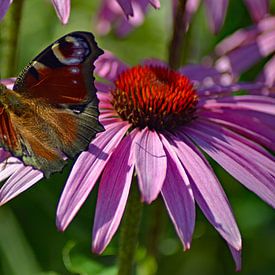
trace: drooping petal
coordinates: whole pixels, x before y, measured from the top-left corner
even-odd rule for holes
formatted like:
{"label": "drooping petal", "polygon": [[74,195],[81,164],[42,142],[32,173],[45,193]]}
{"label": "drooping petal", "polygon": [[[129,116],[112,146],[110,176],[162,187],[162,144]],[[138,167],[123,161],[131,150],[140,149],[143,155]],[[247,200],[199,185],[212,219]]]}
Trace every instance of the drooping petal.
{"label": "drooping petal", "polygon": [[0,22],[5,15],[7,11],[13,0],[0,0]]}
{"label": "drooping petal", "polygon": [[95,73],[99,75],[101,77],[106,79],[110,81],[114,81],[120,73],[128,68],[128,66],[117,58],[112,54],[109,52],[107,52],[105,50],[104,54],[99,57],[95,62]]}
{"label": "drooping petal", "polygon": [[187,138],[182,134],[178,137],[171,137],[170,143],[174,144],[173,148],[181,161],[189,176],[190,181],[195,199],[202,211],[209,221],[227,242],[238,251],[241,249],[241,237],[227,198],[221,186],[212,169],[205,158]]}
{"label": "drooping petal", "polygon": [[133,16],[133,13],[132,0],[116,0],[121,7],[127,17],[132,16]]}
{"label": "drooping petal", "polygon": [[257,22],[264,18],[268,13],[269,11],[269,1],[267,0],[245,0],[245,3],[247,6],[251,16],[254,21]]}
{"label": "drooping petal", "polygon": [[15,197],[21,193],[28,189],[36,183],[41,179],[43,178],[43,173],[37,170],[34,170],[32,167],[28,166],[23,166],[17,170],[7,181],[1,189],[0,192],[0,205],[2,205]]}
{"label": "drooping petal", "polygon": [[202,110],[200,113],[201,117],[210,120],[234,130],[236,132],[241,134],[258,143],[263,145],[271,150],[275,150],[275,130],[274,117],[275,116],[255,111],[247,110],[237,110],[218,108],[220,109]]}
{"label": "drooping petal", "polygon": [[137,134],[134,146],[135,166],[136,167],[139,185],[142,195],[143,200],[148,203],[150,203],[156,199],[161,189],[164,182],[166,176],[167,162],[167,158],[161,141],[158,135],[158,133],[153,130],[152,131],[146,128]]}
{"label": "drooping petal", "polygon": [[261,147],[254,143],[227,129],[212,123],[207,123],[197,119],[197,122],[192,124],[192,128],[187,126],[184,131],[189,136],[211,157],[216,161],[229,173],[239,181],[246,187],[257,195],[273,207],[275,207],[275,172],[274,170],[275,162],[273,157]]}
{"label": "drooping petal", "polygon": [[105,168],[102,177],[99,187],[97,203],[93,231],[93,240],[92,251],[99,254],[102,253],[111,240],[117,229],[120,223],[126,204],[131,184],[134,167],[133,162],[133,147],[132,145],[135,139],[135,130],[130,135],[126,136],[119,144],[116,148]]}
{"label": "drooping petal", "polygon": [[149,4],[151,4],[154,8],[158,7],[159,2],[155,0],[151,2],[147,0],[131,1],[130,0],[124,5],[120,5],[117,0],[103,0],[99,13],[97,18],[96,25],[97,32],[101,35],[106,35],[113,28],[118,37],[124,37],[134,28],[142,24],[144,20]]}
{"label": "drooping petal", "polygon": [[171,219],[175,227],[177,233],[183,244],[185,250],[190,249],[195,222],[195,205],[193,193],[190,184],[188,177],[183,167],[175,153],[171,147],[169,143],[163,135],[160,135],[162,143],[163,143],[167,158],[167,171],[166,176],[161,192],[162,196]]}
{"label": "drooping petal", "polygon": [[52,0],[52,2],[56,11],[58,17],[63,24],[67,24],[70,14],[70,0]]}
{"label": "drooping petal", "polygon": [[212,99],[204,101],[202,103],[201,107],[208,109],[208,110],[213,109],[223,108],[223,109],[227,108],[233,110],[251,110],[260,112],[272,115],[275,115],[275,99],[273,98],[263,96],[249,95],[245,95],[243,96],[235,96],[225,97],[217,99]]}
{"label": "drooping petal", "polygon": [[57,226],[59,230],[65,230],[80,208],[93,188],[97,180],[105,166],[113,150],[121,140],[129,127],[127,123],[123,122],[121,123],[117,123],[110,127],[104,132],[100,133],[96,139],[91,143],[88,151],[81,154],[74,165],[63,191],[57,209]]}
{"label": "drooping petal", "polygon": [[159,9],[160,7],[160,1],[158,0],[149,0],[149,1],[154,8]]}
{"label": "drooping petal", "polygon": [[205,0],[206,8],[208,16],[208,21],[211,29],[213,33],[217,33],[221,28],[223,24],[225,17],[227,9],[228,4],[228,0],[221,0],[217,1],[213,0]]}
{"label": "drooping petal", "polygon": [[236,272],[241,271],[242,266],[241,251],[242,250],[237,250],[229,244],[228,245],[228,246],[232,255],[233,259],[234,259],[236,268]]}

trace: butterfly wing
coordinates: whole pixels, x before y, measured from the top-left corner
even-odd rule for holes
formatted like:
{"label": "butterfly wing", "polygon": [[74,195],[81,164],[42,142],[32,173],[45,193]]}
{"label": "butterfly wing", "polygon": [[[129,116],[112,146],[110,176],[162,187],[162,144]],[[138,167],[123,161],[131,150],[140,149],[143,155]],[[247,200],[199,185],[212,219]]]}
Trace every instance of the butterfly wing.
{"label": "butterfly wing", "polygon": [[93,63],[103,52],[97,45],[92,34],[87,32],[73,32],[62,37],[48,47],[43,51],[24,69],[15,82],[14,90],[22,92],[33,98],[43,98],[52,104],[84,105],[88,103],[96,97],[96,90],[94,86],[94,80],[93,73],[94,67]]}
{"label": "butterfly wing", "polygon": [[[98,120],[98,101],[96,95],[96,91],[93,74],[94,67],[93,63],[103,51],[97,45],[92,34],[87,32],[73,32],[62,37],[48,47],[37,56],[23,71],[16,80],[13,90],[17,92],[24,97],[26,102],[30,101],[34,104],[28,104],[36,117],[32,119],[28,115],[28,120],[22,121],[18,117],[14,121],[18,120],[24,126],[17,127],[17,131],[20,132],[20,143],[22,150],[22,159],[25,163],[41,170],[47,176],[51,173],[62,169],[64,165],[64,157],[73,157],[81,151],[86,149],[89,143],[96,133],[104,130]],[[30,107],[37,104],[37,107]]]}
{"label": "butterfly wing", "polygon": [[21,152],[21,146],[19,141],[18,136],[14,128],[8,113],[2,105],[0,108],[0,146],[9,151],[17,152],[17,154]]}

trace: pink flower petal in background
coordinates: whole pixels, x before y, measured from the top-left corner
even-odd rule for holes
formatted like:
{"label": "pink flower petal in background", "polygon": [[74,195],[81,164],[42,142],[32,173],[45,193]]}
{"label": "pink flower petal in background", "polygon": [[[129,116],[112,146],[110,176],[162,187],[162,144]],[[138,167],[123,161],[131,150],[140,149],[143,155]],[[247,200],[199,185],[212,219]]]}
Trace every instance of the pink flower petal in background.
{"label": "pink flower petal in background", "polygon": [[134,147],[135,167],[136,167],[139,185],[141,191],[142,197],[145,202],[150,203],[156,199],[161,189],[165,179],[167,166],[167,160],[165,152],[161,141],[159,137],[157,132],[149,130],[147,127],[137,134]]}
{"label": "pink flower petal in background", "polygon": [[6,13],[9,7],[13,1],[14,0],[0,0],[0,21],[2,20]]}
{"label": "pink flower petal in background", "polygon": [[132,146],[135,142],[135,130],[130,135],[126,136],[117,147],[112,155],[105,168],[102,177],[99,187],[93,231],[93,241],[92,248],[94,253],[102,253],[111,240],[117,229],[121,220],[126,204],[131,184],[134,167],[134,162]]}
{"label": "pink flower petal in background", "polygon": [[52,0],[52,3],[56,11],[58,17],[63,24],[67,24],[69,19],[70,13],[70,0]]}
{"label": "pink flower petal in background", "polygon": [[133,16],[133,13],[132,0],[116,0],[118,4],[119,4],[123,11],[126,16],[126,17]]}
{"label": "pink flower petal in background", "polygon": [[263,58],[266,57],[275,52],[275,17],[268,17],[259,21],[257,25],[244,29],[239,30],[230,36],[225,39],[216,46],[216,53],[219,58],[217,59],[215,67],[218,71],[222,73],[227,72],[234,76],[238,76],[242,73],[247,70],[258,62]]}
{"label": "pink flower petal in background", "polygon": [[102,55],[96,60],[95,65],[95,71],[99,76],[104,78],[110,81],[114,81],[117,77],[117,75],[128,68],[128,66],[120,60],[117,58],[111,53],[107,51],[105,51],[103,55]]}
{"label": "pink flower petal in background", "polygon": [[9,78],[7,79],[0,79],[0,83],[4,84],[8,89],[12,89],[13,86],[16,79],[17,78]]}
{"label": "pink flower petal in background", "polygon": [[218,0],[220,1],[214,0],[205,0],[206,9],[208,17],[208,21],[210,28],[211,29],[213,33],[217,33],[221,28],[223,24],[225,17],[225,16],[227,9],[228,4],[228,0]]}
{"label": "pink flower petal in background", "polygon": [[245,3],[248,8],[249,11],[252,18],[255,22],[257,22],[264,18],[264,17],[268,15],[269,11],[269,1],[267,0],[244,0]]}
{"label": "pink flower petal in background", "polygon": [[97,32],[101,35],[105,35],[111,31],[112,27],[114,27],[116,34],[121,37],[126,36],[134,28],[142,24],[149,5],[150,4],[155,8],[159,8],[160,4],[158,0],[107,0],[103,0],[98,16],[97,20],[96,25]]}
{"label": "pink flower petal in background", "polygon": [[[274,56],[267,62],[263,70],[260,74],[257,80],[265,83],[270,87],[275,86],[275,56]],[[275,87],[273,91],[273,96],[275,96]],[[267,95],[269,95],[268,92]]]}

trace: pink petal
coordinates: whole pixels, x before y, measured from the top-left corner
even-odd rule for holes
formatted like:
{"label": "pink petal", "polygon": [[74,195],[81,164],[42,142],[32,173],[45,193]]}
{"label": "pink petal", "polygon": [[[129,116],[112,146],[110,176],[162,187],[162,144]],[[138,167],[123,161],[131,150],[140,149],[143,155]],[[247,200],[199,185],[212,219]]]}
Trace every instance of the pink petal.
{"label": "pink petal", "polygon": [[228,81],[228,77],[217,71],[215,68],[203,65],[199,65],[191,64],[180,68],[179,71],[182,74],[188,77],[198,85],[208,87],[210,87],[215,84],[221,84],[226,85],[232,83],[231,77]]}
{"label": "pink petal", "polygon": [[174,225],[178,235],[182,242],[185,250],[190,248],[195,222],[195,205],[193,193],[190,184],[188,177],[183,167],[175,153],[171,147],[169,143],[163,135],[161,135],[161,140],[164,146],[167,158],[167,172],[165,180],[161,192],[169,214],[172,221]]}
{"label": "pink petal", "polygon": [[160,1],[158,0],[149,0],[149,1],[154,8],[159,9],[160,7]]}
{"label": "pink petal", "polygon": [[133,150],[132,146],[135,135],[133,131],[132,134],[125,137],[120,143],[115,150],[105,168],[102,177],[99,187],[97,203],[94,223],[93,232],[93,241],[92,250],[96,253],[102,253],[111,240],[119,225],[125,208],[131,184],[134,167],[133,162]]}
{"label": "pink petal", "polygon": [[269,1],[267,0],[245,0],[245,4],[246,4],[253,20],[256,22],[260,21],[263,18],[268,14],[269,10]]}
{"label": "pink petal", "polygon": [[211,29],[213,33],[217,33],[220,29],[222,27],[227,9],[228,4],[228,0],[218,0],[220,1],[212,0],[205,0],[207,15],[208,13],[208,21]]}
{"label": "pink petal", "polygon": [[198,121],[197,123],[193,123],[192,127],[186,127],[185,132],[189,136],[211,157],[215,160],[227,171],[241,183],[273,207],[275,207],[275,172],[274,167],[275,165],[274,158],[259,146],[256,144],[234,133],[229,130],[211,123],[206,123],[202,121]]}
{"label": "pink petal", "polygon": [[204,106],[205,102],[207,102],[212,98],[221,98],[222,94],[224,98],[227,94],[231,98],[232,98],[232,94],[237,91],[244,90],[245,90],[249,93],[257,91],[261,94],[265,90],[269,89],[267,85],[263,83],[257,83],[259,82],[253,83],[240,82],[236,83],[232,83],[232,79],[233,81],[232,77],[228,82],[233,84],[226,85],[220,84],[222,85],[216,84],[215,84],[209,87],[199,87],[196,92],[200,95],[200,100],[198,104],[200,106]]}
{"label": "pink petal", "polygon": [[194,196],[196,201],[209,221],[226,241],[237,250],[241,250],[241,237],[227,198],[219,182],[210,166],[205,158],[187,138],[186,139],[182,133],[177,137],[171,137],[171,143],[174,142],[173,148],[177,154],[189,176]]}
{"label": "pink petal", "polygon": [[241,270],[242,265],[241,260],[242,260],[241,257],[241,250],[237,250],[229,244],[228,244],[230,251],[235,262],[236,270],[236,272],[242,271]]}
{"label": "pink petal", "polygon": [[[0,79],[0,83],[4,84],[8,89],[12,89],[15,81],[17,79],[15,78],[9,78],[7,79]],[[1,6],[0,9],[1,11]]]}
{"label": "pink petal", "polygon": [[53,4],[56,11],[58,17],[63,24],[67,24],[70,14],[70,0],[52,0],[52,4]]}
{"label": "pink petal", "polygon": [[259,61],[264,57],[268,56],[270,54],[275,51],[275,31],[265,32],[259,35],[250,43],[245,45],[241,45],[240,47],[233,50],[226,55],[221,57],[216,63],[216,67],[218,71],[223,72],[230,72],[235,75],[239,75],[248,69]]}
{"label": "pink petal", "polygon": [[43,178],[43,173],[37,170],[34,170],[32,167],[28,166],[23,166],[15,172],[6,182],[0,191],[0,204],[2,205],[15,197],[21,193],[28,189],[36,183],[41,179]]}
{"label": "pink petal", "polygon": [[88,196],[105,166],[113,150],[119,143],[130,126],[126,122],[121,123],[117,123],[110,127],[104,132],[100,133],[90,145],[88,152],[82,152],[74,165],[63,191],[57,209],[57,225],[58,229],[64,231],[76,214]]}
{"label": "pink petal", "polygon": [[127,17],[128,18],[129,16],[133,16],[133,13],[132,0],[116,0],[121,7],[123,11]]}
{"label": "pink petal", "polygon": [[222,108],[216,110],[212,109],[208,111],[204,111],[200,112],[200,116],[208,120],[208,119],[217,123],[225,126],[249,138],[249,139],[261,144],[272,150],[275,150],[275,130],[274,117],[275,116],[254,111],[246,110],[238,110],[222,109]]}
{"label": "pink petal", "polygon": [[146,128],[137,134],[134,147],[135,165],[137,173],[139,185],[142,195],[143,200],[148,203],[150,203],[157,198],[166,177],[167,159],[162,143],[158,135],[154,130],[152,131]]}
{"label": "pink petal", "polygon": [[[261,74],[257,80],[265,83],[269,86],[272,87],[275,83],[275,56],[274,56],[267,62]],[[273,93],[275,93],[274,88],[273,89]]]}
{"label": "pink petal", "polygon": [[8,9],[12,2],[12,0],[0,0],[0,22],[5,15]]}
{"label": "pink petal", "polygon": [[152,59],[147,59],[143,60],[142,64],[146,66],[159,66],[169,68],[169,66],[166,62],[159,59],[150,58]]}
{"label": "pink petal", "polygon": [[243,96],[236,96],[226,97],[218,99],[211,99],[203,102],[203,106],[202,107],[206,109],[212,109],[225,108],[235,110],[251,110],[260,112],[272,115],[275,115],[275,99],[273,98],[262,96],[251,95]]}
{"label": "pink petal", "polygon": [[117,78],[120,73],[128,68],[128,66],[121,61],[112,54],[109,52],[107,52],[105,50],[104,54],[99,57],[95,62],[95,71],[99,76],[108,80],[112,82]]}
{"label": "pink petal", "polygon": [[1,158],[3,158],[3,162],[1,162],[0,167],[0,182],[1,182],[8,178],[17,171],[23,167],[24,167],[23,163],[18,159],[13,157],[9,157],[9,153],[5,152],[5,154],[2,154]]}

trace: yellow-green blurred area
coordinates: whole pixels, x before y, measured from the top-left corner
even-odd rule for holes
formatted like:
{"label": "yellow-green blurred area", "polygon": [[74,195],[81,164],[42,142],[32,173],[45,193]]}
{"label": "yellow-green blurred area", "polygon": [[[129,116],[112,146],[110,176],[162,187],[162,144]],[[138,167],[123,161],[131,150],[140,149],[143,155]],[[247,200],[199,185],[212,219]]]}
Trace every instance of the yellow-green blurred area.
{"label": "yellow-green blurred area", "polygon": [[[57,231],[55,224],[55,212],[59,197],[73,163],[72,160],[61,174],[55,174],[47,180],[42,180],[32,188],[0,208],[0,275],[66,274],[111,275],[116,273],[116,257],[118,249],[119,231],[102,256],[92,255],[90,248],[93,217],[95,210],[97,186],[67,230],[63,233]],[[136,270],[134,274],[143,275],[194,275],[235,274],[235,267],[227,245],[197,208],[196,225],[191,249],[183,253],[183,248],[164,207],[163,203],[160,199],[151,205],[144,207],[138,247],[136,255]],[[213,162],[211,162],[229,198],[243,238],[243,266],[241,274],[258,275],[268,275],[275,274],[275,211],[253,194],[243,187]],[[16,68],[17,73],[44,48],[58,38],[69,32],[78,30],[95,31],[96,12],[101,4],[100,0],[84,0],[72,1],[70,21],[65,27],[60,23],[50,1],[26,0],[24,6],[20,29]],[[124,38],[117,38],[113,32],[103,38],[94,33],[101,48],[111,51],[127,63],[136,64],[144,58],[158,58],[167,60],[167,47],[172,34],[172,16],[170,0],[161,0],[161,10],[150,9],[143,25]],[[206,22],[205,10],[202,6],[193,21],[184,58],[189,62],[199,62],[203,56],[211,53],[216,43],[229,34],[241,27],[247,26],[252,23],[243,2],[239,0],[231,0],[225,24],[218,36],[214,36],[209,32]],[[261,63],[243,76],[251,80],[261,68]],[[272,0],[273,10],[275,5]]]}

